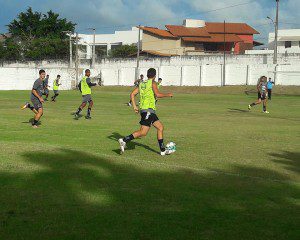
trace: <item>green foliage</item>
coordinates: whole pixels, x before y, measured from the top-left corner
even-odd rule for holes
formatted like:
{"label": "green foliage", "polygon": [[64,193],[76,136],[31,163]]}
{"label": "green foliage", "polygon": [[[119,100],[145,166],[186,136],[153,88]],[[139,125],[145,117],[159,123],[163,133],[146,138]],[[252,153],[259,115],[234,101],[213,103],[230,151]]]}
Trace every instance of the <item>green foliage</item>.
{"label": "green foliage", "polygon": [[137,46],[133,45],[123,45],[118,47],[117,47],[111,50],[110,49],[109,55],[110,57],[119,58],[124,58],[129,57],[129,56],[137,53]]}
{"label": "green foliage", "polygon": [[9,60],[18,60],[22,59],[27,60],[37,60],[57,58],[67,58],[69,48],[68,41],[68,37],[64,31],[69,31],[74,32],[75,24],[65,19],[59,18],[59,14],[57,14],[52,11],[47,12],[47,14],[43,14],[38,12],[34,12],[30,6],[25,12],[21,12],[16,19],[13,20],[8,26],[8,30],[12,37],[6,39],[2,45],[0,56],[0,59]]}

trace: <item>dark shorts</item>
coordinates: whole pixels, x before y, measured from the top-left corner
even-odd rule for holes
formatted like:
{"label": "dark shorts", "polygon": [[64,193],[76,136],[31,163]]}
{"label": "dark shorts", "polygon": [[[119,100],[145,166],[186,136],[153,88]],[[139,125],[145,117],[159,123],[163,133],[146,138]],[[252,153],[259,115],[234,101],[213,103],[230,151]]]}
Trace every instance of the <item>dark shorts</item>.
{"label": "dark shorts", "polygon": [[54,94],[58,94],[59,92],[59,90],[53,90],[54,92]]}
{"label": "dark shorts", "polygon": [[93,101],[92,100],[91,95],[89,94],[85,95],[83,95],[82,98],[82,103],[85,103]]}
{"label": "dark shorts", "polygon": [[259,91],[258,94],[258,99],[265,100],[267,98],[267,94],[266,93],[262,93],[262,95]]}
{"label": "dark shorts", "polygon": [[159,120],[159,119],[155,113],[147,112],[142,112],[141,115],[141,119],[140,123],[141,125],[150,127],[152,124]]}
{"label": "dark shorts", "polygon": [[39,108],[43,108],[43,106],[41,102],[37,99],[31,99],[31,103],[32,102],[35,109],[36,110],[41,109]]}

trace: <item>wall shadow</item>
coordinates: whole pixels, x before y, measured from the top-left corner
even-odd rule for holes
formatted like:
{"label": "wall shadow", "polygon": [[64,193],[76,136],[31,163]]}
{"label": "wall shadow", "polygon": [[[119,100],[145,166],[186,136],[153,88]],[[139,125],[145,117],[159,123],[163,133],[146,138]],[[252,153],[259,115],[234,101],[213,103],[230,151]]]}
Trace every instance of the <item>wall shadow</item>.
{"label": "wall shadow", "polygon": [[239,177],[240,173],[251,175],[254,171],[264,175],[273,175],[282,180],[282,176],[266,169],[245,168],[240,166],[234,166],[235,174],[229,175],[203,172],[199,173],[187,170],[168,171],[168,169],[154,170],[144,170],[129,164],[116,164],[111,160],[83,152],[65,149],[61,149],[55,152],[25,152],[22,156],[29,166],[37,166],[41,169],[30,172],[12,172],[0,171],[0,239],[232,239],[299,239],[299,206],[296,201],[299,196],[299,188],[292,184],[285,181],[277,182],[262,179],[246,178]]}

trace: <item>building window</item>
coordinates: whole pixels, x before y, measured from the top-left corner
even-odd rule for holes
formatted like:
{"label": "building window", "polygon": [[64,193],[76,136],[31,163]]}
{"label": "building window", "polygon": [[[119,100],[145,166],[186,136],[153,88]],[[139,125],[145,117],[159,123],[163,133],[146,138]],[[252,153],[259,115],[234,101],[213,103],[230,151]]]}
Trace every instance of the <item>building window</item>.
{"label": "building window", "polygon": [[291,41],[285,41],[285,48],[291,48]]}

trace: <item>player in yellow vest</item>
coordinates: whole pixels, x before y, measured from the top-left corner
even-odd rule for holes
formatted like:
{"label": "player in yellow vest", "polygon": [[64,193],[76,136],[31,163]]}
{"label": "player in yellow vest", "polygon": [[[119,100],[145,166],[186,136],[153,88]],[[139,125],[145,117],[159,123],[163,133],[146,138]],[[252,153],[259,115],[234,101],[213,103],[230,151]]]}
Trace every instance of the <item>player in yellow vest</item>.
{"label": "player in yellow vest", "polygon": [[57,100],[55,100],[56,98],[59,94],[59,87],[61,84],[59,82],[61,76],[59,75],[57,75],[57,77],[53,82],[53,86],[54,96],[51,97],[52,101],[54,102]]}
{"label": "player in yellow vest", "polygon": [[[134,139],[146,136],[150,129],[152,124],[157,130],[157,136],[159,147],[160,147],[161,155],[165,155],[170,154],[166,149],[164,145],[163,138],[163,129],[164,129],[163,125],[158,118],[156,114],[156,98],[173,97],[173,94],[170,93],[166,94],[160,93],[158,89],[157,84],[155,81],[156,75],[156,71],[154,68],[150,68],[147,73],[148,80],[140,82],[139,86],[134,89],[130,95],[134,111],[141,114],[141,119],[140,123],[141,127],[140,130],[136,131],[133,133],[125,137],[118,140],[120,145],[121,154],[125,152],[126,143],[127,143]],[[140,106],[139,104],[140,109],[137,108],[135,101],[135,96],[139,93],[140,95]]]}
{"label": "player in yellow vest", "polygon": [[93,101],[91,97],[91,87],[98,85],[95,83],[91,83],[90,76],[90,70],[88,69],[85,70],[85,75],[82,79],[80,85],[82,87],[80,87],[82,94],[82,103],[79,107],[75,114],[75,119],[78,119],[80,113],[87,104],[88,103],[89,103],[86,117],[84,118],[89,119],[91,119],[90,113],[91,115],[91,109],[93,105]]}

